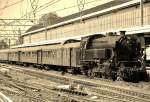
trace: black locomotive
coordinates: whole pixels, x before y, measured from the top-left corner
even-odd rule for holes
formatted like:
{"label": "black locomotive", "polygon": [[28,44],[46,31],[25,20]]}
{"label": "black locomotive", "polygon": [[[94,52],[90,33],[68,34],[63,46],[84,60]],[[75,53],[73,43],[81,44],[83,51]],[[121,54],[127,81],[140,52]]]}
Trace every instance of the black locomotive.
{"label": "black locomotive", "polygon": [[138,39],[138,38],[134,36],[127,37],[124,33],[126,32],[120,32],[123,34],[119,36],[111,34],[111,35],[103,37],[103,36],[96,35],[98,36],[91,36],[83,38],[82,37],[81,46],[81,61],[82,69],[83,73],[89,76],[94,77],[96,76],[104,78],[110,78],[114,80],[123,80],[121,79],[133,81],[146,80],[148,76],[146,72],[146,68],[144,60],[142,57],[143,55],[143,50],[141,47],[141,43]]}

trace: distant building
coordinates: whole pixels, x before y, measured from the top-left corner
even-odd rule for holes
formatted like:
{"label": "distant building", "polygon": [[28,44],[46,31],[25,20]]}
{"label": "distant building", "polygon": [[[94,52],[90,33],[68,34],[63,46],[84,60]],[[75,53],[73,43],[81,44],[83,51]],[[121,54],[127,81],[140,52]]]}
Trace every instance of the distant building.
{"label": "distant building", "polygon": [[5,42],[3,41],[5,40],[1,40],[0,43],[0,49],[4,49],[9,47],[7,43]]}
{"label": "distant building", "polygon": [[127,30],[127,33],[137,32],[142,31],[143,32],[149,31],[150,33],[150,0],[144,0],[143,9],[143,26],[141,26],[141,15],[140,0],[115,0],[104,4],[87,10],[83,11],[82,22],[80,22],[80,13],[78,13],[68,16],[58,19],[54,20],[49,26],[43,27],[39,25],[36,25],[30,28],[27,32],[22,35],[22,39],[24,44],[30,43],[34,43],[43,41],[48,40],[54,40],[58,39],[67,38],[84,35],[92,34],[96,33],[112,31]]}

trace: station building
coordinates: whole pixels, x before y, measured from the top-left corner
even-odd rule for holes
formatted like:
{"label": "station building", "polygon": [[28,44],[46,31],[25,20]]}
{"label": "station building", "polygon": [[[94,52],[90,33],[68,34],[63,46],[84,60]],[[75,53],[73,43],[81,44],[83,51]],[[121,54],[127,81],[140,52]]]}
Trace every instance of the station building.
{"label": "station building", "polygon": [[[141,16],[140,0],[115,0],[96,7],[83,11],[82,22],[81,20],[80,13],[78,13],[64,17],[56,21],[52,25],[45,27],[41,28],[37,27],[34,26],[28,29],[26,33],[22,34],[23,44],[29,44],[41,42],[45,41],[49,41],[63,39],[77,37],[91,34],[107,32],[112,31],[126,30],[128,34],[129,33],[150,32],[150,0],[145,0],[143,4],[143,15]],[[141,25],[141,19],[143,16],[143,25]]]}

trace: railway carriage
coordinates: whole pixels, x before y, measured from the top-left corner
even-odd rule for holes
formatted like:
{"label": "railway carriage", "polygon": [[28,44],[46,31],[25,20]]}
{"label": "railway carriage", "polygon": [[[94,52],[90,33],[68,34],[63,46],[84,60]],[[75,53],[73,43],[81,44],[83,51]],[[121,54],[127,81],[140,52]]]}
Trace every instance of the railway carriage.
{"label": "railway carriage", "polygon": [[5,50],[0,50],[0,61],[3,62],[8,62],[9,58],[9,54],[8,53],[9,49],[3,49]]}
{"label": "railway carriage", "polygon": [[15,64],[19,62],[20,58],[20,53],[19,55],[20,51],[19,53],[18,49],[12,49],[7,51],[9,52],[7,53],[9,57],[8,56],[8,61],[13,64]]}
{"label": "railway carriage", "polygon": [[79,52],[80,48],[80,42],[75,42],[77,43],[72,43],[64,44],[62,47],[62,56],[63,54],[62,59],[66,59],[67,60],[63,60],[63,66],[68,66],[76,68],[74,67],[80,67],[80,62],[79,64],[80,60],[80,50]]}
{"label": "railway carriage", "polygon": [[42,46],[41,53],[43,54],[39,54],[38,57],[42,59],[40,60],[42,65],[46,66],[50,66],[50,65],[62,67],[65,69],[65,68],[69,69],[73,68],[77,68],[80,67],[79,63],[80,55],[79,50],[80,46],[80,42],[75,42],[77,43],[63,43],[52,45]]}
{"label": "railway carriage", "polygon": [[45,65],[56,65],[61,66],[62,64],[62,50],[60,49],[62,49],[60,45],[61,44],[58,44],[54,45],[49,45],[42,47],[41,52],[40,54],[40,51],[38,56],[41,57],[39,59],[39,63],[41,63]]}
{"label": "railway carriage", "polygon": [[17,51],[20,52],[20,56],[19,60],[20,58],[19,63],[26,66],[27,66],[31,64],[35,64],[33,65],[37,64],[37,51],[41,48],[37,47],[32,48],[34,47],[24,47],[26,48],[21,48]]}

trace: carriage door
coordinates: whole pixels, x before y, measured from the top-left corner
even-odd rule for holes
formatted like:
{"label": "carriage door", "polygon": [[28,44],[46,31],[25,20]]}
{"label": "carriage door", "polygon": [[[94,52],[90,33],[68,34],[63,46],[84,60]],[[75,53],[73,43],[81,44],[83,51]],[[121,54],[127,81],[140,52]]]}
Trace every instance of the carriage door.
{"label": "carriage door", "polygon": [[20,61],[21,57],[20,59],[21,55],[21,51],[18,51],[18,62],[20,62]]}
{"label": "carriage door", "polygon": [[71,47],[69,50],[69,65],[71,69],[72,65],[72,61],[73,59],[72,58],[73,54],[72,50],[73,51]]}
{"label": "carriage door", "polygon": [[10,52],[8,52],[7,55],[7,61],[9,61]]}
{"label": "carriage door", "polygon": [[42,50],[37,50],[37,64],[42,64]]}

